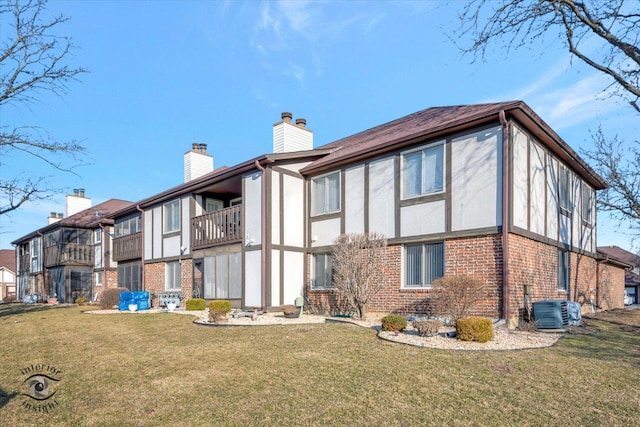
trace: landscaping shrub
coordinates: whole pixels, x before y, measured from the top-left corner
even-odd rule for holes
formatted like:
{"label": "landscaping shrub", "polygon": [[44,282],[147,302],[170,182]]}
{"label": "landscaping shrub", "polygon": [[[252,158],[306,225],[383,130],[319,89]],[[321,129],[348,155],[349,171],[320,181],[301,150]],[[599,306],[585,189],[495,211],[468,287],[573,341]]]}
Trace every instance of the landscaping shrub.
{"label": "landscaping shrub", "polygon": [[110,288],[105,290],[101,293],[100,300],[100,307],[103,309],[110,309],[119,304],[120,300],[120,292],[129,292],[128,288]]}
{"label": "landscaping shrub", "polygon": [[535,332],[537,331],[538,323],[536,320],[527,321],[523,319],[522,318],[519,322],[518,328],[520,331],[531,332]]}
{"label": "landscaping shrub", "polygon": [[443,322],[439,320],[413,320],[413,326],[418,332],[420,336],[432,336],[437,334],[439,328],[443,326]]}
{"label": "landscaping shrub", "polygon": [[209,303],[209,320],[213,322],[219,323],[226,320],[227,315],[232,309],[230,301],[226,300],[215,300]]}
{"label": "landscaping shrub", "polygon": [[401,315],[389,315],[381,318],[382,324],[382,330],[384,331],[399,332],[403,330],[407,327],[408,323],[407,318]]}
{"label": "landscaping shrub", "polygon": [[205,310],[206,306],[206,302],[204,299],[200,298],[191,298],[193,299],[188,299],[185,304],[186,310],[188,311],[192,311]]}
{"label": "landscaping shrub", "polygon": [[226,300],[215,300],[209,303],[209,310],[211,311],[215,311],[230,312],[232,308],[230,301]]}
{"label": "landscaping shrub", "polygon": [[75,299],[75,303],[79,305],[82,305],[86,303],[87,302],[87,298],[83,297],[79,297]]}
{"label": "landscaping shrub", "polygon": [[434,280],[432,290],[432,296],[431,301],[433,305],[433,310],[436,315],[450,318],[455,323],[459,319],[469,316],[474,307],[480,302],[487,298],[487,289],[485,283],[477,279],[463,275],[458,275],[454,276],[445,276]]}
{"label": "landscaping shrub", "polygon": [[458,319],[456,326],[456,335],[459,340],[466,341],[473,341],[483,343],[493,340],[494,336],[494,332],[493,323],[491,319],[479,317],[470,317],[466,318]]}
{"label": "landscaping shrub", "polygon": [[17,300],[15,295],[8,295],[3,298],[3,302],[13,302]]}
{"label": "landscaping shrub", "polygon": [[289,304],[285,305],[282,305],[280,306],[280,310],[286,315],[290,315],[294,314],[297,310],[297,307],[294,305]]}

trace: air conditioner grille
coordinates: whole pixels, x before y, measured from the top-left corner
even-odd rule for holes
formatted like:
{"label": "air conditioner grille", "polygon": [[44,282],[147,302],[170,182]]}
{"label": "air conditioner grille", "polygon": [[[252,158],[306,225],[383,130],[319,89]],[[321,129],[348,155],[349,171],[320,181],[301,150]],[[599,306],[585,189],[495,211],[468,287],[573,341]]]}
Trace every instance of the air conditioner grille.
{"label": "air conditioner grille", "polygon": [[550,300],[548,301],[533,302],[533,312],[534,318],[537,322],[538,328],[561,328],[569,325],[569,315],[567,307],[567,300]]}

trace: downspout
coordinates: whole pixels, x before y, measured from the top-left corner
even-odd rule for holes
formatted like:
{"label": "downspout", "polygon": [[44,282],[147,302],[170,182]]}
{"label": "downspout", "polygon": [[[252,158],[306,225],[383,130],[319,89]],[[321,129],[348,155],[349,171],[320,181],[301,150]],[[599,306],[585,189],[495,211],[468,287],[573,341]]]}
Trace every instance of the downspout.
{"label": "downspout", "polygon": [[[40,250],[39,269],[42,276],[42,293],[44,293],[46,286],[46,278],[44,260],[45,255],[44,254],[44,247],[43,234],[38,230],[36,233],[37,236],[40,237]],[[31,264],[29,264],[29,272],[31,272]],[[29,279],[29,285],[31,285],[30,276]],[[38,292],[38,289],[35,291]]]}
{"label": "downspout", "polygon": [[144,291],[146,291],[145,280],[145,237],[144,214],[144,210],[140,209],[140,205],[136,205],[136,210],[141,212],[141,220],[142,224],[141,229],[141,273],[142,271],[141,280],[141,286]]}
{"label": "downspout", "polygon": [[508,327],[510,314],[509,299],[509,248],[508,239],[509,209],[510,198],[509,200],[509,150],[510,136],[508,123],[506,119],[505,110],[499,111],[499,119],[502,126],[502,143],[503,147],[502,160],[502,239],[503,261],[503,315]]}
{"label": "downspout", "polygon": [[261,310],[265,313],[267,308],[266,303],[266,173],[265,169],[257,159],[254,165],[262,172],[261,187],[261,306],[262,304]]}
{"label": "downspout", "polygon": [[605,262],[606,262],[606,257],[605,260],[600,260],[596,261],[596,278],[595,301],[595,305],[592,300],[591,305],[592,313],[595,312],[595,308],[599,308],[600,304],[599,298],[600,294],[600,289],[601,283],[600,279],[601,271],[601,264]]}
{"label": "downspout", "polygon": [[[102,240],[101,245],[103,250],[102,251],[102,269],[104,273],[103,279],[106,284],[107,278],[107,266],[111,267],[111,263],[108,262],[107,253],[109,248],[105,247],[106,244],[111,245],[111,240],[110,235],[108,242],[107,239],[108,233],[105,233],[105,228],[101,222],[98,223],[101,230],[102,236]],[[92,278],[92,285],[93,283],[93,276]]]}

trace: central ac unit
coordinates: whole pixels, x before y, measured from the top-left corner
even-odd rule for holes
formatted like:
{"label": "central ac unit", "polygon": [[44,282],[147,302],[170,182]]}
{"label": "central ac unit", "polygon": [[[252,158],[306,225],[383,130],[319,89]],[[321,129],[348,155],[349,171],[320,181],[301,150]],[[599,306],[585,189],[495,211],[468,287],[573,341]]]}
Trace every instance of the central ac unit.
{"label": "central ac unit", "polygon": [[533,302],[533,316],[538,328],[547,328],[552,329],[565,327],[569,325],[569,315],[567,307],[568,303],[566,300],[549,300],[547,301]]}

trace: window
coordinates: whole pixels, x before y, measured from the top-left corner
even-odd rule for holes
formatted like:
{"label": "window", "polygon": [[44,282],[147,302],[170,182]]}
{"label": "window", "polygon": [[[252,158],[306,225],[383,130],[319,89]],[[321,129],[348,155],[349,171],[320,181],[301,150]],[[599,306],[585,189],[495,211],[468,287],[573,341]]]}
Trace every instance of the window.
{"label": "window", "polygon": [[103,272],[101,271],[97,271],[99,272],[95,272],[95,286],[102,286],[103,276]]}
{"label": "window", "polygon": [[181,288],[181,263],[176,261],[177,262],[170,262],[166,263],[165,276],[165,290],[175,290]]}
{"label": "window", "polygon": [[136,215],[138,216],[131,217],[124,220],[120,220],[116,222],[115,227],[115,237],[120,237],[128,235],[137,233],[141,231],[141,215]]}
{"label": "window", "polygon": [[163,229],[164,233],[169,233],[181,230],[180,229],[180,203],[178,199],[169,203],[165,204],[163,208],[164,214],[163,219],[164,217]]}
{"label": "window", "polygon": [[444,275],[444,243],[439,242],[437,243],[432,243],[409,245],[405,245],[405,257],[404,261],[405,277],[405,287],[427,287],[431,285],[434,280]]}
{"label": "window", "polygon": [[224,207],[224,203],[220,200],[215,199],[207,198],[205,204],[205,211],[208,213],[218,211],[223,209]]}
{"label": "window", "polygon": [[435,146],[431,146],[418,151],[413,151],[402,155],[403,169],[403,197],[406,198],[414,197],[443,191],[444,173],[443,161],[444,155],[444,145],[441,143]]}
{"label": "window", "polygon": [[227,254],[220,254],[213,256],[204,258],[203,275],[202,281],[204,298],[209,299],[234,299],[241,298],[242,294],[242,256],[241,252],[236,252]]}
{"label": "window", "polygon": [[567,168],[560,166],[559,185],[559,203],[561,209],[569,212],[572,211],[571,184],[571,175]]}
{"label": "window", "polygon": [[102,229],[99,228],[94,230],[94,243],[97,244],[102,242]]}
{"label": "window", "polygon": [[312,180],[312,203],[313,209],[312,211],[314,215],[336,212],[340,210],[340,172],[335,172]]}
{"label": "window", "polygon": [[142,268],[140,262],[125,263],[119,262],[118,265],[118,287],[130,289],[128,291],[134,292],[143,291],[142,286]]}
{"label": "window", "polygon": [[593,192],[589,186],[583,183],[582,188],[582,217],[584,221],[590,224],[592,222],[593,200]]}
{"label": "window", "polygon": [[313,272],[311,288],[315,290],[329,289],[333,289],[334,287],[332,280],[333,272],[331,253],[313,254]]}
{"label": "window", "polygon": [[558,250],[558,289],[564,291],[569,291],[569,251]]}

